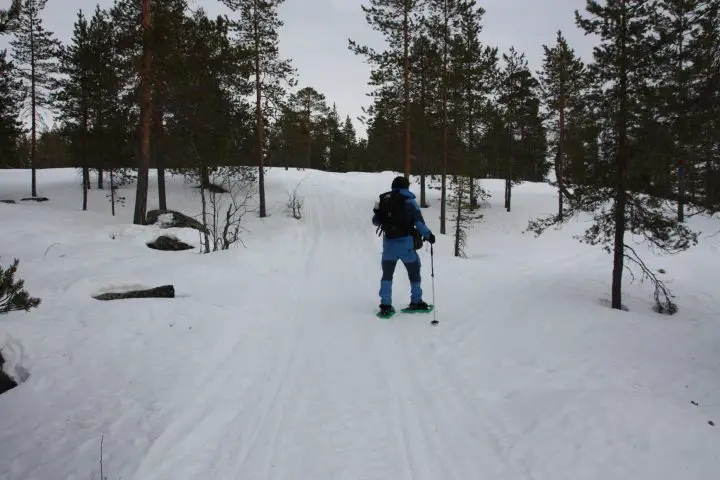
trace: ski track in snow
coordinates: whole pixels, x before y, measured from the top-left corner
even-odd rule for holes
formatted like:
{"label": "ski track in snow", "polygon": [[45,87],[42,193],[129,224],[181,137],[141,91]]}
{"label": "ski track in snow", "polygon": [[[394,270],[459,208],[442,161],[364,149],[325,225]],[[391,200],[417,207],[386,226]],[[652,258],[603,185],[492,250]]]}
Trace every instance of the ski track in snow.
{"label": "ski track in snow", "polygon": [[[99,437],[104,434],[107,479],[394,480],[541,480],[673,479],[691,470],[695,480],[713,480],[720,462],[712,457],[720,438],[717,429],[705,428],[706,417],[719,412],[716,362],[710,354],[720,341],[717,328],[706,322],[620,315],[598,305],[606,280],[607,256],[563,239],[561,248],[541,254],[539,244],[519,236],[528,215],[507,216],[496,205],[485,212],[497,231],[483,223],[476,234],[485,254],[458,261],[446,255],[436,259],[438,327],[429,326],[432,315],[398,313],[392,320],[377,320],[381,242],[370,222],[372,204],[393,175],[355,177],[309,172],[303,182],[304,218],[265,237],[249,236],[249,249],[202,256],[180,253],[188,267],[172,267],[142,245],[153,233],[135,226],[104,226],[94,236],[83,230],[74,239],[105,246],[108,241],[135,246],[132,255],[98,257],[98,270],[74,270],[83,247],[68,239],[46,254],[29,249],[25,268],[64,279],[38,292],[56,311],[73,311],[75,318],[48,334],[43,322],[60,321],[48,312],[26,327],[27,318],[14,314],[10,326],[24,332],[14,337],[28,348],[29,382],[5,396],[13,417],[0,418],[0,479],[96,478]],[[178,298],[170,302],[116,303],[107,329],[98,320],[110,308],[88,299],[91,294],[121,286],[156,283],[143,274],[154,267],[153,280],[178,284]],[[408,302],[409,286],[404,266],[398,261],[393,291],[396,307]],[[421,251],[424,298],[432,302],[429,251]],[[531,186],[513,197],[520,210],[540,197]],[[280,201],[267,221],[258,220],[252,230],[277,229]],[[713,310],[717,303],[708,291],[691,292],[706,303],[696,311]],[[646,300],[627,289],[626,297],[635,309]],[[687,408],[690,393],[703,402],[703,409]],[[437,234],[437,219],[429,209],[423,214]],[[441,238],[435,249],[450,251],[450,241]],[[127,362],[113,364],[111,359],[127,357]],[[579,262],[587,272],[576,274]]]}

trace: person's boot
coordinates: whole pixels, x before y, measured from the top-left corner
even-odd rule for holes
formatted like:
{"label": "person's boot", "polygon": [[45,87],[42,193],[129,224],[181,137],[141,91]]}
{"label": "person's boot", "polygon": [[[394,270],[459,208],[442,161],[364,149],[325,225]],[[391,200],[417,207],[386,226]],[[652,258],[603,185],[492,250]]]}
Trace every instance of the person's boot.
{"label": "person's boot", "polygon": [[418,301],[420,302],[410,303],[407,308],[408,310],[419,311],[425,311],[429,310],[429,306],[426,302],[422,301]]}
{"label": "person's boot", "polygon": [[392,305],[381,304],[379,307],[380,307],[380,314],[384,316],[386,316],[395,313],[395,310]]}

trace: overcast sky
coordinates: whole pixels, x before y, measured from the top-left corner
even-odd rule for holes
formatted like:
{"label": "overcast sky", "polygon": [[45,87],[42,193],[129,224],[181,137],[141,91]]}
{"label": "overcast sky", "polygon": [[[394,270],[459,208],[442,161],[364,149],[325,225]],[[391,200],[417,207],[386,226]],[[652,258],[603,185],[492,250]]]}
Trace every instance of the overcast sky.
{"label": "overcast sky", "polygon": [[[299,87],[312,86],[325,95],[329,104],[336,103],[341,118],[348,114],[355,120],[369,103],[367,99],[369,70],[362,57],[355,56],[348,48],[348,38],[377,47],[382,46],[382,37],[368,26],[360,7],[367,0],[287,0],[280,8],[280,17],[285,23],[280,35],[280,51],[282,56],[292,59],[297,72]],[[485,8],[484,29],[481,38],[487,44],[498,46],[501,52],[506,51],[512,46],[525,54],[533,71],[540,69],[543,53],[542,44],[553,45],[557,30],[561,30],[579,55],[589,61],[594,41],[575,26],[574,13],[575,9],[584,10],[586,0],[477,0]],[[43,17],[46,28],[63,41],[70,39],[77,11],[81,9],[90,17],[97,4],[108,9],[114,0],[48,0]],[[203,7],[211,17],[227,11],[218,0],[189,0],[191,8]],[[6,48],[9,37],[0,39],[0,48]],[[11,0],[0,0],[0,7],[7,7]],[[356,120],[357,129],[365,131]]]}

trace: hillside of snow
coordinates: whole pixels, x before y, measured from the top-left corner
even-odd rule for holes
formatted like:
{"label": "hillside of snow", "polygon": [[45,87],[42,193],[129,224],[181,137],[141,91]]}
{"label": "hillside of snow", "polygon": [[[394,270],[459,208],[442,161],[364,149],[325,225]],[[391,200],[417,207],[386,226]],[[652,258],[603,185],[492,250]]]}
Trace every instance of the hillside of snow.
{"label": "hillside of snow", "polygon": [[[266,175],[269,218],[244,217],[243,246],[202,256],[195,250],[163,253],[145,245],[167,229],[132,225],[133,185],[123,190],[128,202],[113,218],[104,191],[90,190],[89,211],[82,212],[80,179],[76,170],[39,170],[39,194],[51,199],[41,204],[18,201],[29,194],[29,172],[0,170],[0,199],[15,199],[15,205],[0,203],[0,261],[5,268],[16,257],[28,291],[43,301],[38,309],[0,316],[0,346],[8,372],[27,380],[0,396],[0,480],[101,479],[118,480],[246,479],[251,480],[473,480],[717,480],[720,470],[720,298],[717,288],[720,249],[720,220],[692,216],[690,224],[702,232],[699,246],[674,257],[657,257],[639,247],[650,268],[664,270],[680,310],[669,317],[652,312],[652,286],[626,280],[624,299],[628,312],[609,309],[611,257],[598,248],[580,244],[571,237],[588,227],[582,219],[537,238],[524,231],[530,218],[556,211],[556,192],[547,184],[524,184],[513,191],[513,212],[503,210],[503,181],[481,182],[492,195],[480,221],[468,234],[467,259],[453,258],[452,235],[439,236],[439,190],[428,189],[431,206],[422,213],[439,240],[434,249],[435,295],[432,299],[429,247],[421,250],[424,298],[436,304],[437,326],[429,325],[432,315],[397,315],[390,320],[377,319],[381,241],[370,221],[376,196],[388,189],[394,173],[370,174],[272,170]],[[174,284],[177,298],[99,301],[91,296],[113,289]],[[168,207],[192,216],[200,214],[199,191],[178,177],[168,178]],[[395,306],[409,302],[409,283],[402,263],[397,265],[394,289]],[[297,221],[284,212],[288,194],[296,185],[304,201],[304,217]],[[169,229],[182,240],[198,247],[198,233],[188,229]],[[157,208],[155,177],[151,174],[149,209]]]}

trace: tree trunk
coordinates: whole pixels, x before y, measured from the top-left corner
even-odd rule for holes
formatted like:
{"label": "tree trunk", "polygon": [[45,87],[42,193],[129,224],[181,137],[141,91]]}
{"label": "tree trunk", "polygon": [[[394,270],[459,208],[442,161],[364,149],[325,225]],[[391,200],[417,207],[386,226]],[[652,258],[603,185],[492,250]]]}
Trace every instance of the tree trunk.
{"label": "tree trunk", "polygon": [[441,198],[440,231],[441,234],[446,234],[446,206],[447,200],[446,196],[447,188],[448,150],[448,79],[448,41],[449,15],[447,3],[445,5],[445,18],[443,38],[442,83],[442,102],[443,124],[443,165],[441,183]]}
{"label": "tree trunk", "polygon": [[510,125],[506,128],[508,128],[508,167],[505,185],[505,207],[507,212],[511,212],[511,196],[512,186],[513,164],[513,143],[514,135],[512,125]]}
{"label": "tree trunk", "polygon": [[141,124],[141,154],[138,165],[136,197],[133,223],[137,225],[145,224],[145,215],[147,210],[148,178],[150,159],[150,141],[152,82],[151,77],[152,61],[151,34],[151,0],[143,0],[143,14],[142,18],[143,38],[143,52],[141,72],[141,89],[142,95],[140,108]]}
{"label": "tree trunk", "polygon": [[[472,99],[471,83],[468,81],[466,84],[466,102],[468,106],[467,115],[467,143],[468,159],[471,156],[474,148],[474,103]],[[475,192],[474,174],[477,172],[472,164],[469,170],[469,201],[471,209],[475,209],[479,206]]]}
{"label": "tree trunk", "polygon": [[405,136],[404,176],[409,179],[412,170],[411,161],[411,130],[410,121],[411,117],[410,112],[410,95],[409,72],[409,45],[410,41],[409,34],[409,28],[410,0],[404,0],[403,40],[403,44],[404,52],[403,56],[404,64],[403,70],[404,88],[404,114]]}
{"label": "tree trunk", "polygon": [[612,286],[612,299],[611,303],[613,309],[622,309],[622,277],[624,265],[624,237],[626,225],[625,221],[627,168],[627,119],[628,87],[626,49],[626,21],[627,9],[626,0],[621,0],[621,13],[619,47],[619,107],[617,120],[618,140],[618,150],[616,160],[616,192],[614,218],[615,225]]}
{"label": "tree trunk", "polygon": [[681,158],[678,167],[678,195],[677,218],[678,222],[682,223],[685,221],[684,216],[685,196],[686,182],[685,180],[686,174],[684,162]]}
{"label": "tree trunk", "polygon": [[155,118],[156,139],[155,150],[156,153],[155,158],[157,170],[158,191],[159,201],[159,209],[163,210],[167,210],[164,158],[164,141],[163,143],[164,134],[162,102],[162,95],[158,94],[156,99]]}
{"label": "tree trunk", "polygon": [[426,197],[426,170],[427,162],[425,154],[422,154],[421,166],[420,187],[420,204],[421,208],[428,208]]}
{"label": "tree trunk", "polygon": [[81,99],[82,123],[82,137],[81,158],[83,177],[83,211],[86,211],[88,207],[88,191],[90,188],[90,172],[88,159],[89,121],[88,117],[89,115],[87,101],[87,88],[85,76],[83,71]]}
{"label": "tree trunk", "polygon": [[97,188],[101,190],[104,189],[104,172],[102,168],[98,168],[98,180],[97,184],[98,186]]}
{"label": "tree trunk", "polygon": [[[423,49],[420,54],[420,106],[420,118],[424,124],[427,112],[426,100],[427,78],[426,66],[424,60],[426,51]],[[426,148],[420,155],[420,169],[421,173],[420,184],[420,204],[421,208],[428,208],[426,193],[427,172],[428,164],[428,153]],[[423,145],[427,146],[427,142],[423,142]],[[427,133],[425,129],[423,129],[424,133]]]}
{"label": "tree trunk", "polygon": [[[565,114],[564,97],[564,93],[561,93],[560,124],[560,128],[558,148],[558,154],[556,158],[556,174],[558,186],[558,218],[561,222],[563,219],[563,205],[564,207],[563,190],[564,184],[563,179],[564,171],[563,167],[564,147]],[[561,84],[561,91],[563,88]]]}
{"label": "tree trunk", "polygon": [[37,114],[36,73],[35,34],[34,24],[33,26],[33,31],[30,35],[31,62],[31,111],[32,117],[31,121],[32,137],[32,141],[30,161],[31,171],[31,196],[36,198],[37,194],[36,169],[37,143],[37,122],[36,118]]}
{"label": "tree trunk", "polygon": [[208,167],[203,160],[200,166],[200,186],[204,188],[210,187],[209,186],[211,182],[209,176],[209,169]]}
{"label": "tree trunk", "polygon": [[461,257],[461,234],[462,218],[461,220],[462,212],[462,203],[464,187],[463,182],[463,176],[459,176],[456,186],[457,190],[457,202],[456,206],[457,210],[455,230],[454,257]]}
{"label": "tree trunk", "polygon": [[114,170],[110,168],[110,179],[111,201],[111,208],[112,216],[115,216],[115,201],[116,203],[115,194],[116,192],[114,180]]}
{"label": "tree trunk", "polygon": [[254,54],[255,68],[256,106],[256,124],[257,146],[257,162],[259,170],[258,176],[259,188],[259,217],[263,218],[267,216],[266,207],[264,178],[263,137],[264,133],[262,111],[261,68],[259,26],[259,15],[257,9],[257,4],[254,7],[254,44],[255,50]]}
{"label": "tree trunk", "polygon": [[308,169],[312,168],[312,145],[311,122],[311,112],[309,108],[305,112],[306,116],[307,140],[307,167]]}

